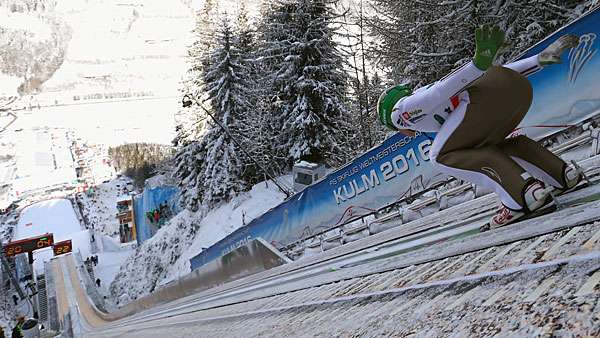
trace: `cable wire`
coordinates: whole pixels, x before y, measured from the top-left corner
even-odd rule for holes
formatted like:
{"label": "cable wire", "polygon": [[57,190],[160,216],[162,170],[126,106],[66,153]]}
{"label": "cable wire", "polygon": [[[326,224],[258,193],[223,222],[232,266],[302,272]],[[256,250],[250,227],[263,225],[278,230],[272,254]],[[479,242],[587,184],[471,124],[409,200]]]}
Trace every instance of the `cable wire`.
{"label": "cable wire", "polygon": [[290,197],[292,194],[288,189],[284,188],[282,184],[264,167],[260,163],[231,135],[230,131],[217,120],[212,113],[211,113],[194,97],[193,99],[198,106],[217,124],[236,145],[239,149],[259,167],[277,187],[278,189],[286,195],[286,199]]}

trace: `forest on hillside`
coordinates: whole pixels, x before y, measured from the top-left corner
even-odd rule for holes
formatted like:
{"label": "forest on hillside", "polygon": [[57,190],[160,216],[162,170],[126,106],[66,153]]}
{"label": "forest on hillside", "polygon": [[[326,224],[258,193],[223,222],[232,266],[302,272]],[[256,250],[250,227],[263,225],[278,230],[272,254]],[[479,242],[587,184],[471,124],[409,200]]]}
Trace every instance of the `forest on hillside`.
{"label": "forest on hillside", "polygon": [[21,96],[37,92],[42,84],[50,78],[63,63],[68,45],[71,39],[71,28],[59,16],[54,13],[55,2],[44,0],[0,0],[0,13],[3,19],[0,23],[0,73],[22,78],[22,82],[16,90]]}
{"label": "forest on hillside", "polygon": [[166,164],[173,155],[174,151],[171,146],[151,143],[131,143],[114,147],[110,147],[108,152],[114,167],[120,172],[127,176],[132,178],[136,187],[142,188],[146,179],[154,175],[161,165]]}

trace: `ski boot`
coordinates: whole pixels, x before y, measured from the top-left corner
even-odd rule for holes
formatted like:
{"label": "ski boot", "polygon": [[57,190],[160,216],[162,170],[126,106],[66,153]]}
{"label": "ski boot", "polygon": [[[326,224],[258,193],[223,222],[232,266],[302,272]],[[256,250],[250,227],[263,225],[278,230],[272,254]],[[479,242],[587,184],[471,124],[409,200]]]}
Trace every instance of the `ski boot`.
{"label": "ski boot", "polygon": [[555,203],[548,189],[545,188],[544,184],[540,181],[535,180],[525,188],[524,195],[526,206],[527,207],[520,210],[511,209],[503,205],[496,215],[493,216],[490,221],[481,227],[480,228],[481,231],[486,231],[495,228],[502,227],[515,222],[542,215],[554,211],[556,207]]}
{"label": "ski boot", "polygon": [[574,35],[568,34],[562,36],[547,47],[538,55],[538,60],[540,65],[558,64],[562,62],[561,58],[561,54],[567,49],[573,48],[579,45],[579,37]]}
{"label": "ski boot", "polygon": [[[559,195],[567,193],[576,190],[583,179],[586,178],[584,173],[581,167],[580,167],[575,163],[566,166],[563,174],[565,186],[560,188],[556,187],[555,186],[553,194],[555,195]],[[586,179],[586,182],[590,181]]]}

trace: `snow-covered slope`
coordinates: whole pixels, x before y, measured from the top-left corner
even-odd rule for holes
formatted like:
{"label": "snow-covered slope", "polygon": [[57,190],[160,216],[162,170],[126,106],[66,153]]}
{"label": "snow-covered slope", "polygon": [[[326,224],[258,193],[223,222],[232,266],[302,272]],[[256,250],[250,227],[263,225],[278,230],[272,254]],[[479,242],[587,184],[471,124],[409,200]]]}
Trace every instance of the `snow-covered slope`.
{"label": "snow-covered slope", "polygon": [[[161,284],[190,272],[189,259],[197,254],[204,248],[208,247],[243,225],[280,203],[286,197],[272,184],[266,184],[262,182],[254,186],[252,190],[237,197],[227,204],[221,206],[209,212],[204,217],[201,211],[195,213],[185,210],[176,215],[167,225],[162,227],[153,238],[147,241],[124,263],[112,284],[110,288],[111,296],[120,304],[130,300],[136,299],[151,292]],[[289,181],[292,177],[284,177],[284,181]]]}
{"label": "snow-covered slope", "polygon": [[71,91],[75,94],[81,95],[114,91],[150,91],[156,94],[173,95],[177,93],[179,79],[185,70],[185,48],[189,44],[190,32],[193,27],[193,11],[180,1],[140,0],[132,0],[86,1],[72,0],[58,3],[56,10],[73,29],[72,37],[63,65],[43,87],[48,91]]}
{"label": "snow-covered slope", "polygon": [[15,235],[14,240],[22,239],[46,233],[54,233],[56,240],[64,239],[65,236],[81,230],[80,226],[75,213],[72,208],[71,203],[65,199],[51,199],[51,200],[40,202],[26,208],[21,213]]}
{"label": "snow-covered slope", "polygon": [[[273,184],[266,186],[265,183],[260,183],[252,187],[250,191],[236,198],[231,202],[207,214],[200,223],[200,227],[194,241],[173,266],[169,267],[168,274],[164,281],[168,281],[175,278],[182,276],[190,272],[190,267],[189,260],[203,250],[201,248],[207,248],[235,230],[274,207],[283,201],[285,197]],[[286,184],[291,185],[291,176],[287,176],[280,180]]]}
{"label": "snow-covered slope", "polygon": [[95,187],[93,194],[89,195],[84,193],[78,193],[77,199],[87,224],[90,228],[110,236],[118,237],[119,233],[119,224],[116,217],[117,211],[116,207],[117,201],[128,194],[127,186],[131,186],[131,180],[123,176],[102,184]]}
{"label": "snow-covered slope", "polygon": [[[26,208],[21,213],[13,240],[23,239],[40,235],[47,233],[52,233],[55,242],[71,239],[74,251],[80,251],[83,257],[88,257],[91,251],[88,231],[82,229],[70,201],[63,199],[52,199],[37,203]],[[43,271],[43,263],[53,257],[52,247],[34,251],[34,268],[37,271]]]}

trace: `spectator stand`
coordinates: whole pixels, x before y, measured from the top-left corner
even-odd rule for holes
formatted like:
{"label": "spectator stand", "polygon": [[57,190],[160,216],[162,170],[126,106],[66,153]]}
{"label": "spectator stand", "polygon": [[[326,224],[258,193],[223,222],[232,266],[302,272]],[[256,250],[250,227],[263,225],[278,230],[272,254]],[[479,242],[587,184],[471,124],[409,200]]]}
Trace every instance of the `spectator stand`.
{"label": "spectator stand", "polygon": [[180,194],[179,189],[173,186],[159,186],[161,187],[149,188],[144,189],[143,193],[134,197],[133,206],[134,212],[134,219],[136,230],[136,240],[140,245],[145,241],[150,238],[175,215],[180,211],[178,202]]}

